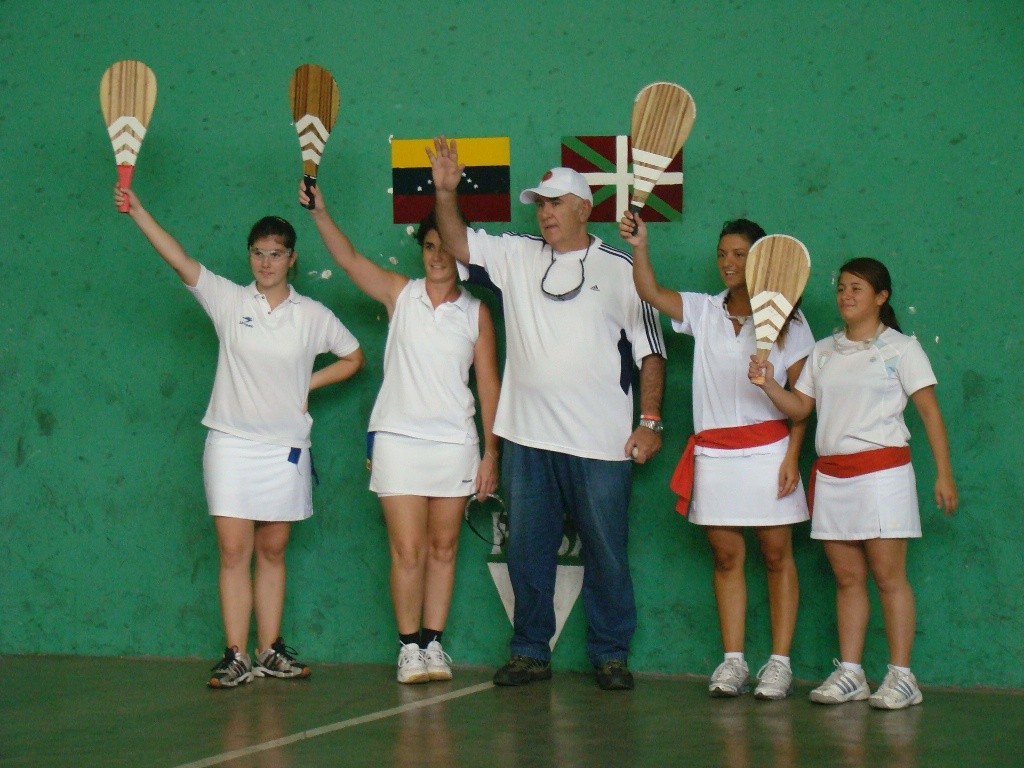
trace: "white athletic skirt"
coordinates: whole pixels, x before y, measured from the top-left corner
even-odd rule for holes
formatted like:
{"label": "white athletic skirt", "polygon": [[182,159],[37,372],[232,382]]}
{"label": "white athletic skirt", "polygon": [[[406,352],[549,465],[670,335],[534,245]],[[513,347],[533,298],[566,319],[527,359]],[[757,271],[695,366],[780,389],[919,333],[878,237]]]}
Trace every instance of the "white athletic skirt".
{"label": "white athletic skirt", "polygon": [[480,460],[478,443],[444,443],[385,432],[376,432],[373,441],[370,490],[381,496],[408,495],[431,497],[463,497],[472,495]]}
{"label": "white athletic skirt", "polygon": [[256,442],[211,429],[207,436],[203,460],[205,489],[210,515],[262,521],[299,521],[310,517],[312,512],[311,463],[309,450]]}
{"label": "white athletic skirt", "polygon": [[743,456],[738,451],[736,456],[709,456],[698,453],[695,457],[695,477],[689,520],[697,525],[751,527],[785,525],[806,521],[809,515],[802,480],[794,492],[782,498],[778,498],[778,471],[785,454],[781,452]]}
{"label": "white athletic skirt", "polygon": [[864,540],[878,538],[917,538],[922,536],[915,475],[910,463],[901,466],[851,478],[838,478],[818,473],[816,479],[811,538],[827,540]]}

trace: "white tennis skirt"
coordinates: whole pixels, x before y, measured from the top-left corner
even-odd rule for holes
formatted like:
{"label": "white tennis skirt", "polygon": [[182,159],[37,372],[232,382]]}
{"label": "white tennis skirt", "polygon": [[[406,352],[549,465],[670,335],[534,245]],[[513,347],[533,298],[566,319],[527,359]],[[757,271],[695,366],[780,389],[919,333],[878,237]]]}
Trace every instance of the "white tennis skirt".
{"label": "white tennis skirt", "polygon": [[827,540],[864,540],[878,538],[917,538],[922,536],[915,475],[912,464],[905,465],[851,478],[838,478],[817,473],[811,532],[811,538]]}
{"label": "white tennis skirt", "polygon": [[444,443],[385,432],[376,432],[373,441],[370,483],[369,488],[379,496],[409,495],[429,497],[466,497],[473,493],[480,460],[478,443]]}
{"label": "white tennis skirt", "polygon": [[698,525],[752,527],[786,525],[806,521],[809,517],[805,493],[801,480],[794,492],[782,498],[778,498],[778,472],[785,454],[781,452],[747,455],[738,453],[734,456],[718,456],[696,455],[693,496],[689,516],[690,521]]}
{"label": "white tennis skirt", "polygon": [[256,442],[211,429],[207,436],[203,460],[205,489],[210,515],[262,521],[299,521],[310,517],[312,513],[311,460],[309,450]]}

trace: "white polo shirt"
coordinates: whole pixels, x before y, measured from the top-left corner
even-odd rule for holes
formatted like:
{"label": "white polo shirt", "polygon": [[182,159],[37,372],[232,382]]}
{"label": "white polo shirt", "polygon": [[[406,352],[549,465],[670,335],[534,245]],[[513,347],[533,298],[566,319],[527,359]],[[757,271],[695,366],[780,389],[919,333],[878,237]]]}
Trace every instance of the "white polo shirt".
{"label": "white polo shirt", "polygon": [[815,399],[817,412],[816,449],[818,455],[852,454],[883,447],[901,447],[907,445],[910,436],[903,415],[909,396],[918,390],[937,383],[926,354],[917,340],[887,327],[874,342],[850,342],[842,330],[817,343],[796,384],[796,389]]}
{"label": "white polo shirt", "polygon": [[522,445],[600,460],[629,460],[624,454],[625,443],[633,429],[633,371],[648,354],[666,355],[657,311],[639,299],[632,282],[632,258],[593,237],[584,262],[584,282],[578,296],[565,302],[547,297],[540,284],[555,254],[542,238],[512,233],[495,236],[469,229],[468,238],[471,263],[484,267],[503,295],[507,355],[494,433]]}
{"label": "white polo shirt", "polygon": [[334,314],[319,302],[300,295],[289,285],[289,297],[271,311],[269,304],[253,283],[243,287],[202,268],[195,288],[187,286],[213,322],[219,340],[218,363],[210,401],[202,423],[207,427],[257,442],[301,448],[309,447],[312,418],[301,410],[307,399],[314,360],[317,355],[329,351],[340,357],[359,349],[359,343]]}
{"label": "white polo shirt", "polygon": [[474,421],[475,403],[468,382],[479,332],[480,301],[463,290],[456,301],[442,303],[434,308],[427,293],[425,279],[408,281],[397,298],[390,322],[384,357],[384,377],[369,422],[370,431],[389,432],[422,439],[450,443],[479,443]]}
{"label": "white polo shirt", "polygon": [[[753,320],[748,320],[737,334],[724,306],[727,290],[716,295],[682,292],[683,322],[672,321],[673,330],[693,336],[695,340],[693,367],[693,416],[695,432],[711,429],[742,426],[785,418],[761,389],[751,383],[748,377],[750,357],[757,350]],[[773,344],[768,358],[774,367],[774,377],[780,385],[786,386],[788,368],[810,355],[815,342],[805,316],[799,311],[789,325],[783,348]],[[782,441],[776,444],[741,450],[744,455],[774,452],[785,449],[786,443]],[[696,453],[707,455],[735,455],[736,451],[697,446]]]}

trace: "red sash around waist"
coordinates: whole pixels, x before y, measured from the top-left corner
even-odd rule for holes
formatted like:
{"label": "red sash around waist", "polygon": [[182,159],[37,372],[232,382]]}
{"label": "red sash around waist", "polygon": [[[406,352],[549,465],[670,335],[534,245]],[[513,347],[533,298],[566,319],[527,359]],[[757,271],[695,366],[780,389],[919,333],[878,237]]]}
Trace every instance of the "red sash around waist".
{"label": "red sash around waist", "polygon": [[911,454],[909,446],[887,447],[844,455],[819,456],[812,465],[808,493],[808,508],[813,510],[816,476],[818,472],[832,477],[850,478],[905,465],[911,463]]}
{"label": "red sash around waist", "polygon": [[680,497],[675,509],[684,516],[688,513],[688,509],[692,495],[694,476],[694,455],[696,446],[707,448],[732,449],[753,448],[777,442],[790,434],[786,420],[774,420],[744,426],[708,429],[691,436],[670,481],[670,488]]}

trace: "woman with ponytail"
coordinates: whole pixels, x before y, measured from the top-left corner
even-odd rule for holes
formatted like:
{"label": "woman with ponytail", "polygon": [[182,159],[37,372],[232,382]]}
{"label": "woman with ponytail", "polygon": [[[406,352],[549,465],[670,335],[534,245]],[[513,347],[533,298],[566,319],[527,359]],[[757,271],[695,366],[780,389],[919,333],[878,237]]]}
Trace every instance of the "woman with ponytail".
{"label": "woman with ponytail", "polygon": [[[751,361],[750,380],[766,374],[762,388],[780,410],[793,419],[805,418],[817,407],[816,449],[819,457],[811,471],[812,538],[821,539],[837,581],[837,605],[840,658],[833,674],[809,694],[812,701],[828,705],[866,699],[877,709],[901,709],[922,702],[922,695],[909,665],[915,629],[914,596],[906,574],[907,539],[922,536],[916,487],[903,412],[910,398],[922,419],[937,471],[933,495],[938,507],[951,515],[959,502],[952,472],[946,431],[935,393],[936,379],[919,341],[902,333],[890,303],[892,292],[890,273],[880,261],[858,257],[841,266],[837,289],[837,307],[846,326],[816,345],[793,390],[787,392],[772,377],[771,365]],[[872,573],[882,605],[890,659],[885,680],[871,695],[861,663],[869,615],[867,576]]]}

